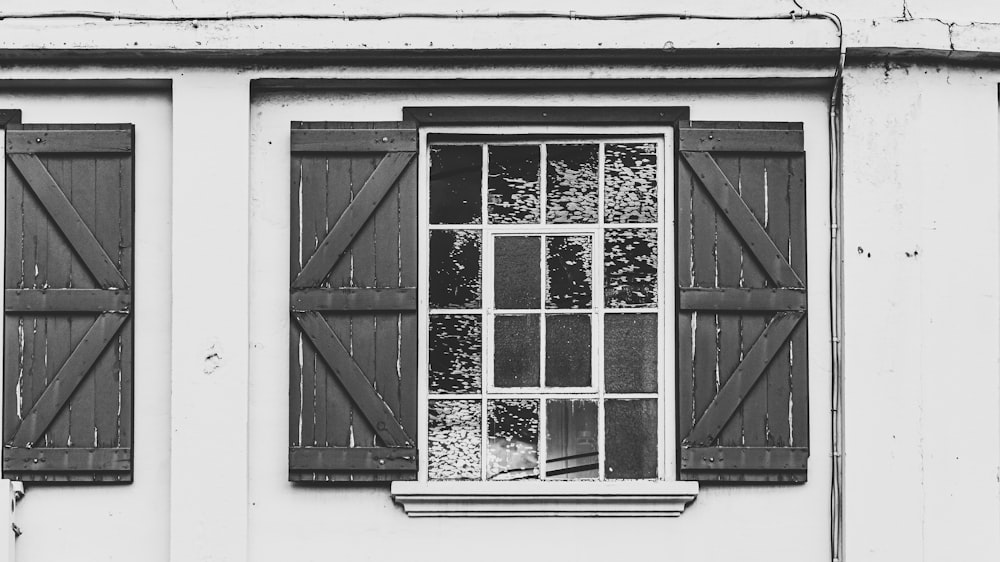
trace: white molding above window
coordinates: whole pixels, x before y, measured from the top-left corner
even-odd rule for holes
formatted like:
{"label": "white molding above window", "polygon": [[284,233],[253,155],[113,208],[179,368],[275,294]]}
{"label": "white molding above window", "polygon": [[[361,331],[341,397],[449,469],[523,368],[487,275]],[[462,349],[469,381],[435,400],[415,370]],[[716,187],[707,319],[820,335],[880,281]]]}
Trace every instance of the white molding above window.
{"label": "white molding above window", "polygon": [[410,517],[464,517],[613,516],[677,517],[697,497],[699,488],[698,482],[682,481],[649,481],[507,482],[448,481],[416,482],[397,481],[392,483],[391,495]]}

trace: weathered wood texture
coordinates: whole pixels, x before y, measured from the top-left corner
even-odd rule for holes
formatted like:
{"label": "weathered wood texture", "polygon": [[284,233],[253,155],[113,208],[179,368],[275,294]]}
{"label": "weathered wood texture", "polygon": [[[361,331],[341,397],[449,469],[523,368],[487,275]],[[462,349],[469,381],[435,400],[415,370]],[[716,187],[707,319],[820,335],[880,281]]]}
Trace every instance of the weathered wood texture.
{"label": "weathered wood texture", "polygon": [[417,356],[416,309],[417,251],[416,136],[414,127],[405,123],[292,123],[291,169],[291,272],[289,478],[293,481],[363,481],[415,479],[417,466],[416,438]]}
{"label": "weathered wood texture", "polygon": [[801,123],[681,123],[679,135],[677,214],[678,354],[678,398],[679,478],[687,480],[726,481],[805,482],[808,452],[805,214],[805,174]]}
{"label": "weathered wood texture", "polygon": [[[4,477],[37,482],[130,482],[132,477],[133,330],[131,317],[133,273],[133,127],[129,125],[8,125],[6,164],[4,310]],[[47,139],[46,151],[19,150],[19,139]]]}

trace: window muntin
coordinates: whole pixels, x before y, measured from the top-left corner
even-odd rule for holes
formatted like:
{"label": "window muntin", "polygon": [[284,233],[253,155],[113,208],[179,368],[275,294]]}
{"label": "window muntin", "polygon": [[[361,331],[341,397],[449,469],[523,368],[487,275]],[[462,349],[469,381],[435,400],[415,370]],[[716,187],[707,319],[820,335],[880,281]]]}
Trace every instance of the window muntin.
{"label": "window muntin", "polygon": [[665,138],[659,135],[533,139],[497,137],[472,141],[433,137],[425,146],[427,219],[422,232],[429,240],[425,352],[427,413],[425,478],[430,480],[589,479],[660,478],[664,473],[664,345],[664,271],[669,262],[664,237]]}

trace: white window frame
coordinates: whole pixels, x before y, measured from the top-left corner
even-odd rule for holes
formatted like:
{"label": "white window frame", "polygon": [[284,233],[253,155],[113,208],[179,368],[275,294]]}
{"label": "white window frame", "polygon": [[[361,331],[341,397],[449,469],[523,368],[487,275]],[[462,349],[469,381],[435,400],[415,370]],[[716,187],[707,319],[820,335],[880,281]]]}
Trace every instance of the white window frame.
{"label": "white window frame", "polygon": [[[698,493],[698,482],[676,481],[676,460],[675,383],[670,375],[676,360],[674,323],[675,304],[672,292],[667,289],[673,286],[675,157],[674,126],[611,126],[583,125],[579,126],[557,126],[421,127],[419,131],[418,176],[419,287],[418,302],[418,449],[421,453],[417,482],[393,482],[392,495],[410,516],[502,515],[612,515],[677,516]],[[429,233],[433,227],[428,223],[430,173],[428,135],[455,135],[535,135],[539,137],[574,136],[591,141],[610,142],[616,140],[655,139],[663,152],[658,160],[660,179],[658,247],[659,272],[658,279],[659,320],[658,331],[658,478],[654,480],[537,480],[512,482],[490,481],[428,481],[428,351],[429,307],[427,289],[429,281]],[[512,233],[557,234],[594,230],[594,256],[603,256],[601,229],[585,225],[561,224],[510,225],[497,229]],[[603,326],[595,326],[593,335],[595,359],[594,384],[603,401]],[[484,250],[482,273],[484,342],[489,337],[486,312],[488,275],[492,273]],[[603,260],[595,260],[595,271],[599,271],[592,283],[595,306],[603,290]],[[491,358],[483,355],[483,397],[490,383]],[[543,447],[545,427],[539,419],[539,449]],[[604,434],[603,403],[598,418],[600,434]],[[435,228],[462,229],[461,225],[442,225]],[[481,416],[485,425],[488,412],[484,409]],[[485,221],[487,201],[483,200],[483,216]],[[603,202],[604,194],[601,188],[598,199]],[[602,158],[599,173],[604,174]],[[490,243],[484,234],[482,244]],[[535,394],[548,394],[540,388]],[[540,409],[545,410],[543,396]]]}

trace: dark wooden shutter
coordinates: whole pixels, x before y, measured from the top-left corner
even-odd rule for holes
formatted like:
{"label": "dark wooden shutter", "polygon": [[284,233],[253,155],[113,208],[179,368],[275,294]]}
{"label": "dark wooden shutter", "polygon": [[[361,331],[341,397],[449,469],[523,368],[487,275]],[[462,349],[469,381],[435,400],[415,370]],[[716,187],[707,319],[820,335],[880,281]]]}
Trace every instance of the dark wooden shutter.
{"label": "dark wooden shutter", "polygon": [[25,481],[130,482],[132,477],[132,406],[133,334],[131,311],[133,272],[133,125],[31,125],[8,125],[5,144],[6,180],[3,477]]}
{"label": "dark wooden shutter", "polygon": [[384,480],[411,480],[416,478],[417,338],[417,214],[416,171],[417,131],[408,123],[293,123],[291,133],[291,246],[290,423],[289,479],[293,481]]}
{"label": "dark wooden shutter", "polygon": [[679,477],[684,480],[794,482],[806,481],[808,438],[806,287],[805,170],[802,124],[734,122],[681,122],[679,129],[679,152],[677,210],[678,352],[678,389]]}

